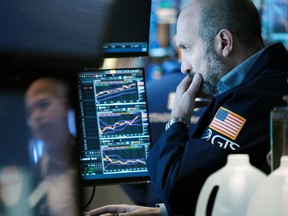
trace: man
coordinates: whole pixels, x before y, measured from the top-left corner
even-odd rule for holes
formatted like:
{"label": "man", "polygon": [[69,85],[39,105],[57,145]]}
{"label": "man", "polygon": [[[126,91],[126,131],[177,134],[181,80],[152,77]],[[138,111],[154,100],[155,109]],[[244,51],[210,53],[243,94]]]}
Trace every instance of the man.
{"label": "man", "polygon": [[[194,215],[199,193],[207,177],[225,165],[228,155],[242,153],[249,154],[251,164],[268,174],[271,170],[266,160],[266,156],[270,150],[269,121],[270,111],[276,106],[284,105],[283,96],[288,94],[287,78],[288,74],[288,53],[284,46],[279,43],[265,47],[261,35],[261,28],[258,14],[256,8],[250,0],[195,0],[183,9],[178,19],[177,28],[177,44],[182,53],[182,60],[181,71],[187,75],[177,88],[174,106],[171,113],[172,119],[167,124],[166,130],[153,147],[148,159],[148,167],[152,182],[156,191],[160,194],[169,215]],[[104,207],[91,211],[91,215],[101,214],[105,212],[116,213],[124,212],[119,215],[148,215],[150,210],[155,215],[160,215],[160,209],[137,206],[121,205],[104,206]],[[188,133],[188,123],[196,106],[195,98],[199,95],[211,97],[211,102],[195,126],[192,135]]]}
{"label": "man", "polygon": [[[28,201],[32,207],[35,207],[37,215],[80,215],[77,212],[77,204],[76,200],[77,194],[77,167],[76,142],[75,138],[70,131],[68,121],[68,114],[70,109],[69,96],[69,88],[67,83],[59,79],[46,77],[48,78],[40,78],[31,83],[26,92],[25,97],[25,103],[27,111],[28,123],[34,136],[43,143],[43,154],[39,156],[39,174],[34,172],[37,185],[34,192],[31,195]],[[36,150],[40,146],[35,146]]]}

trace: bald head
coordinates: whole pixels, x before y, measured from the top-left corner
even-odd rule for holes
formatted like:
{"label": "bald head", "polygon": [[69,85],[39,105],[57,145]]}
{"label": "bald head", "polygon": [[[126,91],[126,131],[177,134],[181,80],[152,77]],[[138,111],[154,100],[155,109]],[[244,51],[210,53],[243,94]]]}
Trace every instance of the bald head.
{"label": "bald head", "polygon": [[260,18],[257,10],[255,6],[251,0],[194,0],[186,6],[181,13],[183,13],[183,15],[180,14],[179,19],[181,19],[184,17],[189,17],[190,23],[197,21],[199,26],[197,32],[204,42],[212,42],[215,37],[222,29],[226,29],[230,31],[239,40],[241,44],[247,48],[252,49],[258,49],[264,45],[263,40],[261,34],[261,29]]}
{"label": "bald head", "polygon": [[198,35],[199,24],[200,20],[199,21],[200,15],[199,11],[201,6],[197,3],[193,1],[193,3],[188,4],[181,12],[178,18],[177,27],[176,41],[176,45],[181,48],[181,47],[186,45],[180,43],[184,42],[186,43],[193,43],[194,38],[200,37]]}
{"label": "bald head", "polygon": [[28,88],[26,92],[26,97],[25,95],[26,100],[36,94],[43,94],[41,93],[49,94],[54,97],[64,100],[67,100],[69,96],[68,89],[68,87],[66,83],[61,81],[61,80],[54,78],[44,77],[46,78],[41,78],[33,82]]}

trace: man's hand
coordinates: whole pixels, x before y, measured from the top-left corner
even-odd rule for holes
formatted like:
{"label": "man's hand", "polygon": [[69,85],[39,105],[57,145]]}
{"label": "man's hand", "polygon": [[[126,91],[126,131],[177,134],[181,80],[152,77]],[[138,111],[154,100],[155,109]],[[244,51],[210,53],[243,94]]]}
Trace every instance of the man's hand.
{"label": "man's hand", "polygon": [[120,204],[118,205],[108,205],[101,207],[95,209],[90,211],[89,214],[92,216],[104,215],[107,216],[159,216],[160,214],[160,208],[152,207],[147,207],[135,205]]}
{"label": "man's hand", "polygon": [[181,82],[178,86],[176,92],[174,103],[171,114],[171,117],[179,117],[184,119],[188,121],[189,123],[194,109],[196,108],[195,105],[195,99],[198,92],[201,86],[202,82],[202,76],[200,73],[196,73],[192,79],[190,76],[186,76]]}

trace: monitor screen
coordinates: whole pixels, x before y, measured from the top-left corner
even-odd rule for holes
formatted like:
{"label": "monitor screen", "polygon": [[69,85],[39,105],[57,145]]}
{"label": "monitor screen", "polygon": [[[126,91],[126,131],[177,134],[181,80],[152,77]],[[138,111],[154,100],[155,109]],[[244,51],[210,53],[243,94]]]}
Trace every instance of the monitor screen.
{"label": "monitor screen", "polygon": [[16,0],[0,1],[0,25],[2,29],[0,36],[0,64],[9,67],[20,67],[24,66],[28,69],[26,73],[35,67],[43,69],[48,68],[64,67],[73,69],[88,66],[98,67],[101,63],[103,37],[106,24],[113,6],[113,0],[108,1],[104,0],[72,0],[68,1],[52,0],[46,1],[32,0],[26,1]]}
{"label": "monitor screen", "polygon": [[151,0],[116,0],[111,11],[111,15],[108,23],[104,39],[104,43],[102,49],[105,57],[129,57],[146,56],[148,55],[149,35],[150,24],[151,4]]}
{"label": "monitor screen", "polygon": [[80,144],[80,173],[84,185],[110,184],[115,183],[143,182],[149,180],[149,176],[146,164],[146,160],[148,156],[151,145],[150,125],[149,123],[144,70],[143,68],[132,68],[128,69],[112,69],[89,71],[83,71],[78,74],[78,86],[79,112],[78,116],[79,128],[77,133]]}

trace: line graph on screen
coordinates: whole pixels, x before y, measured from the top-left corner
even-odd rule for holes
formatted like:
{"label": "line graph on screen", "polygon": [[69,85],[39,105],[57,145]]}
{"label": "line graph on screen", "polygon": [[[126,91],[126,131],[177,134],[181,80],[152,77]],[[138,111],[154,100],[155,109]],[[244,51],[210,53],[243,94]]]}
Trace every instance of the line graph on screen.
{"label": "line graph on screen", "polygon": [[102,151],[103,157],[103,171],[106,172],[129,171],[133,171],[146,170],[146,166],[145,147],[141,145],[135,145],[133,146],[125,146],[103,147]]}
{"label": "line graph on screen", "polygon": [[137,81],[128,81],[130,82],[122,81],[101,81],[103,82],[98,82],[95,84],[96,94],[96,103],[100,104],[105,102],[106,103],[111,103],[117,101],[139,101]]}
{"label": "line graph on screen", "polygon": [[129,113],[123,112],[125,113],[113,113],[103,114],[99,115],[99,121],[100,125],[99,129],[101,137],[108,135],[114,135],[116,136],[122,134],[120,135],[126,134],[135,135],[143,133],[143,130],[141,113]]}

